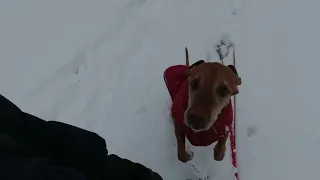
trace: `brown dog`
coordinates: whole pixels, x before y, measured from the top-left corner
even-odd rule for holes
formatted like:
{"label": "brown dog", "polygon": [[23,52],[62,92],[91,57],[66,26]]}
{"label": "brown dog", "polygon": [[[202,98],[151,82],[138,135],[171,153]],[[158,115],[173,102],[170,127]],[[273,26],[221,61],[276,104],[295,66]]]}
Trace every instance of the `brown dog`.
{"label": "brown dog", "polygon": [[194,146],[208,146],[214,142],[218,141],[214,149],[214,159],[218,161],[223,160],[226,148],[226,142],[228,135],[226,127],[233,122],[233,113],[231,101],[231,97],[239,92],[237,86],[241,84],[241,79],[238,75],[235,67],[231,65],[227,66],[216,62],[207,62],[199,63],[200,61],[189,67],[188,51],[186,47],[186,66],[182,65],[170,66],[165,72],[165,81],[173,101],[172,108],[172,115],[174,122],[175,134],[178,146],[177,148],[178,158],[181,162],[186,162],[192,159],[193,155],[185,150],[185,136]]}

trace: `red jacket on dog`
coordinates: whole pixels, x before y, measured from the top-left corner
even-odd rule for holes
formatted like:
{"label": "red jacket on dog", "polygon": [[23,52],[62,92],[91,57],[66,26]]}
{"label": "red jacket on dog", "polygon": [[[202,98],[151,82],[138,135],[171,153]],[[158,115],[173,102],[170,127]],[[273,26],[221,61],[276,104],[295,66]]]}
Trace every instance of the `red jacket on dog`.
{"label": "red jacket on dog", "polygon": [[187,137],[191,144],[195,146],[206,146],[210,145],[221,137],[226,136],[226,127],[231,125],[233,120],[233,112],[231,100],[229,104],[224,108],[218,118],[214,123],[212,127],[208,130],[199,132],[195,132],[189,127],[185,125],[184,120],[184,113],[188,107],[188,81],[185,73],[189,66],[183,65],[175,65],[177,66],[172,66],[166,69],[164,73],[164,77],[168,90],[173,102],[171,110],[171,114],[176,124],[180,124],[184,127],[184,131]]}

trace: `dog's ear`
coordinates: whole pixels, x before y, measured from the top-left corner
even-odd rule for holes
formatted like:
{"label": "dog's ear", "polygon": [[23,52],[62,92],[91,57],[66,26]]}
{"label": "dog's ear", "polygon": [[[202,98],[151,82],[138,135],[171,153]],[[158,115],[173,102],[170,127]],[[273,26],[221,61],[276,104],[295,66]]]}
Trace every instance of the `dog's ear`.
{"label": "dog's ear", "polygon": [[185,72],[186,77],[187,76],[191,76],[192,72],[192,68],[193,68],[203,63],[205,63],[205,61],[204,60],[200,60],[196,62],[190,66],[188,68]]}
{"label": "dog's ear", "polygon": [[241,79],[238,75],[236,68],[232,65],[228,65],[228,66],[234,73],[237,77],[236,82],[237,85],[241,85]]}
{"label": "dog's ear", "polygon": [[200,60],[196,62],[195,63],[188,67],[188,69],[192,69],[194,67],[199,65],[203,63],[205,63],[205,61],[204,60]]}
{"label": "dog's ear", "polygon": [[228,66],[236,75],[237,77],[238,75],[236,68],[232,65],[228,65]]}

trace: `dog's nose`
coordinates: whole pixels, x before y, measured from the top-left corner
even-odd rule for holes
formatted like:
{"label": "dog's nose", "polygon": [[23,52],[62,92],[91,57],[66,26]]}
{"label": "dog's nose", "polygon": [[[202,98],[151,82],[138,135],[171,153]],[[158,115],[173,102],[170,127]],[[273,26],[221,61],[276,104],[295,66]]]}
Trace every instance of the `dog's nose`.
{"label": "dog's nose", "polygon": [[193,126],[201,125],[205,123],[206,119],[205,117],[195,113],[196,112],[190,111],[189,110],[188,117],[190,119],[189,123],[190,121]]}

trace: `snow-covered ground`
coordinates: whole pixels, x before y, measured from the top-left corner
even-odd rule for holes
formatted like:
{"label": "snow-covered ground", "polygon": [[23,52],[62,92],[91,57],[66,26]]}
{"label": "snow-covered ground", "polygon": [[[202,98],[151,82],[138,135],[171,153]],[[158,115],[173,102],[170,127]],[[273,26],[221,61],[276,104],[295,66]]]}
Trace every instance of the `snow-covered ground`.
{"label": "snow-covered ground", "polygon": [[[312,0],[198,0],[89,0],[1,0],[0,8],[0,93],[15,103],[23,110],[45,119],[66,122],[95,132],[106,139],[109,151],[143,164],[160,173],[165,180],[177,180],[196,177],[190,164],[180,163],[177,158],[173,129],[169,113],[170,101],[162,76],[167,66],[184,63],[184,46],[189,48],[191,62],[201,59],[218,60],[214,47],[221,38],[227,37],[233,41],[236,47],[237,69],[243,80],[237,102],[237,114],[236,133],[238,169],[241,180],[288,180],[317,179],[320,168],[317,154],[320,150],[320,123],[317,117],[320,87],[317,83],[317,69],[320,65],[318,50],[320,26],[317,20],[319,16],[320,1]],[[231,163],[229,149],[225,161],[217,162],[213,161],[212,148],[194,148],[195,158],[192,162],[203,175],[207,173],[213,180],[235,180]]]}

